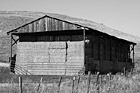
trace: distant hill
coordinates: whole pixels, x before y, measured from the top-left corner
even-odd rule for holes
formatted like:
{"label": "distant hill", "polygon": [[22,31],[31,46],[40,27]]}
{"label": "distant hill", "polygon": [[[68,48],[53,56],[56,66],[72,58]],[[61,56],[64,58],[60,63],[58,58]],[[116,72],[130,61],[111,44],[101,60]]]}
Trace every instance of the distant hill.
{"label": "distant hill", "polygon": [[[53,17],[57,16],[57,18],[63,19],[67,19],[71,20],[71,19],[77,23],[87,22],[88,25],[88,23],[90,24],[94,24],[92,25],[96,24],[96,25],[100,23],[97,23],[84,19],[77,18],[71,17],[65,15],[49,13],[38,12],[24,11],[0,11],[0,62],[8,62],[10,54],[10,40],[9,36],[7,36],[6,32],[18,27],[24,24],[34,20],[47,14],[50,15],[55,16]],[[135,36],[121,32],[116,30],[116,31],[113,32],[113,34],[124,36],[130,38],[132,38],[134,42],[138,43],[137,44],[137,45],[135,49],[135,61],[139,62],[140,60],[140,37]]]}

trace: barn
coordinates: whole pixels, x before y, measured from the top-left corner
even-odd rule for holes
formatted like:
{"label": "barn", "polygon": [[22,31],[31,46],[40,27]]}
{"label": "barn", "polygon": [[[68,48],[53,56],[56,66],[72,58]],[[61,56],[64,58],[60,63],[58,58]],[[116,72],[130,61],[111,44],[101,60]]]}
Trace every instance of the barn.
{"label": "barn", "polygon": [[[84,74],[90,71],[93,73],[97,71],[104,73],[112,72],[114,73],[122,71],[123,69],[130,70],[134,67],[134,47],[136,44],[133,40],[124,35],[120,34],[114,34],[117,30],[112,29],[104,25],[81,19],[71,18],[62,18],[58,15],[50,15],[48,14],[44,16],[24,25],[12,30],[6,33],[11,36],[11,49],[10,64],[11,62],[10,68],[13,73],[21,75],[73,75]],[[16,51],[12,50],[16,47]]]}

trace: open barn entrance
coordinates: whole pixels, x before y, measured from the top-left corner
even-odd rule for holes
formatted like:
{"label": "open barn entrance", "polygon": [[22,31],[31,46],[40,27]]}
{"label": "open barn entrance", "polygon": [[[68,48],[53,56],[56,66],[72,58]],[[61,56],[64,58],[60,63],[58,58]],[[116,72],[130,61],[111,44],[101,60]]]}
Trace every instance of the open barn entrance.
{"label": "open barn entrance", "polygon": [[[78,74],[78,73],[84,66],[84,53],[83,41],[78,41],[76,42],[19,42],[17,45],[17,59],[16,66],[19,66],[23,68],[30,73],[34,75],[74,75]],[[16,74],[20,73],[17,71],[15,71]]]}

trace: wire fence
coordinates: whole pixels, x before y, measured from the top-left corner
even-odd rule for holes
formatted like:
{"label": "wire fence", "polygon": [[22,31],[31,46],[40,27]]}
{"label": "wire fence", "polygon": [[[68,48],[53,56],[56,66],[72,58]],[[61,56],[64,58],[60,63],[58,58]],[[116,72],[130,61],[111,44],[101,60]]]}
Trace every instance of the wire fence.
{"label": "wire fence", "polygon": [[[127,93],[128,90],[132,92],[130,92],[128,93],[136,93],[135,91],[137,90],[137,92],[138,93],[140,93],[139,88],[140,88],[140,84],[136,81],[132,79],[129,78],[128,77],[126,81],[126,77],[123,75],[111,75],[110,73],[106,75],[101,75],[98,73],[95,75],[91,75],[90,71],[89,73],[88,71],[88,75],[84,76],[80,75],[76,76],[15,76],[15,75],[6,80],[4,77],[2,81],[2,77],[4,76],[0,76],[1,80],[0,87],[0,93],[121,93]],[[130,82],[131,80],[132,85],[129,86],[128,85],[130,85],[126,83]],[[130,90],[126,88],[131,87]],[[135,84],[134,87],[132,86],[134,84]],[[132,87],[134,88],[136,89],[132,89]],[[127,86],[123,86],[126,85],[127,85]],[[123,88],[125,89],[122,89]]]}

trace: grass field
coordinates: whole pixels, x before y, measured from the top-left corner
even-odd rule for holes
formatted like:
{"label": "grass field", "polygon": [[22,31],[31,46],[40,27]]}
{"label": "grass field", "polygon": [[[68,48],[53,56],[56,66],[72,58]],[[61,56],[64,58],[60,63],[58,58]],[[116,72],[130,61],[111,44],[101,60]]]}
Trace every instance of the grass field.
{"label": "grass field", "polygon": [[[22,78],[22,86],[23,92],[21,93],[87,93],[88,87],[88,85],[90,85],[88,93],[140,93],[140,75],[138,74],[134,74],[126,77],[123,75],[112,75],[110,80],[109,77],[110,76],[105,75],[99,76],[99,78],[97,82],[96,75],[92,75],[91,77],[90,84],[88,83],[87,76],[81,76],[79,83],[77,75],[73,81],[73,77],[66,76],[68,77],[62,76],[62,79],[61,84],[59,78],[61,76],[32,76],[24,78],[26,77],[24,75]],[[0,83],[0,93],[19,93],[19,89],[18,76],[13,75],[11,79],[5,81]],[[59,88],[59,83],[60,83],[60,87]],[[42,81],[41,78],[41,77],[42,77]]]}

